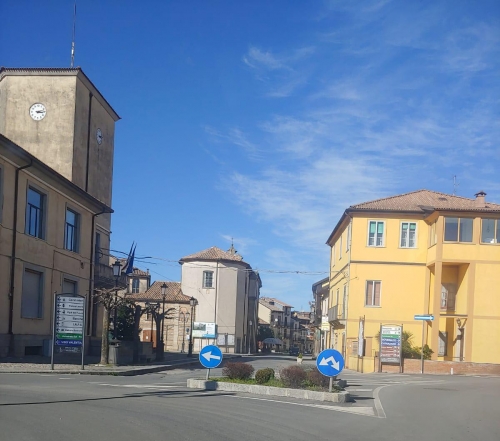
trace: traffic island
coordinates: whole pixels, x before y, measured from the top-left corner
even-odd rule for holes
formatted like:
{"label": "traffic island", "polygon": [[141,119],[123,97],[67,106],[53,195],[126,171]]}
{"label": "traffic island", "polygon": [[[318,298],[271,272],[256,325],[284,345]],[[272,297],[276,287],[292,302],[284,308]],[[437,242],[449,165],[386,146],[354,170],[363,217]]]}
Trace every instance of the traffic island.
{"label": "traffic island", "polygon": [[187,388],[200,389],[214,391],[216,390],[234,392],[241,392],[259,395],[263,395],[295,398],[319,401],[325,401],[337,403],[345,403],[350,401],[350,394],[345,391],[331,392],[315,391],[304,389],[298,389],[260,385],[235,383],[220,381],[214,381],[199,379],[187,379]]}

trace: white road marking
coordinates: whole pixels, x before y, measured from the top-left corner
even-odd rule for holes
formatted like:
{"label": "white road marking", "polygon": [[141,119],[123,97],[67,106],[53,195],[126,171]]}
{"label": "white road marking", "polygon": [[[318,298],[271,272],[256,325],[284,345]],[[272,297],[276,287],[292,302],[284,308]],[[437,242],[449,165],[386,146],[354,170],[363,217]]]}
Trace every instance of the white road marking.
{"label": "white road marking", "polygon": [[372,407],[344,407],[329,405],[319,405],[315,404],[299,403],[277,400],[260,398],[252,397],[248,397],[232,395],[220,395],[222,396],[231,398],[246,399],[271,402],[280,403],[291,405],[301,406],[308,407],[319,408],[327,410],[348,413],[358,414],[358,415],[374,417],[375,413]]}
{"label": "white road marking", "polygon": [[347,391],[352,392],[370,392],[374,390],[372,389],[350,389]]}
{"label": "white road marking", "polygon": [[381,386],[375,389],[374,393],[373,394],[375,402],[374,401],[375,408],[377,412],[377,416],[380,418],[386,418],[386,415],[379,397],[379,392],[382,388],[387,387],[387,385],[385,386]]}
{"label": "white road marking", "polygon": [[148,384],[144,385],[136,384],[117,384],[97,383],[101,386],[117,387],[126,388],[141,388],[152,389],[173,388],[177,387],[179,386],[169,385],[154,385]]}

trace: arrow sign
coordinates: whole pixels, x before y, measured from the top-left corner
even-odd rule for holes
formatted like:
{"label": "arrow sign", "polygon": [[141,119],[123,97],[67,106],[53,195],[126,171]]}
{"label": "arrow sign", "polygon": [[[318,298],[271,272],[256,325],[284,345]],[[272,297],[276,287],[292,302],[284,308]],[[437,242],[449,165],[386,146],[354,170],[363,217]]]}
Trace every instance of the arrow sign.
{"label": "arrow sign", "polygon": [[332,377],[336,376],[343,370],[344,366],[344,359],[341,354],[341,353],[333,349],[327,349],[319,353],[317,357],[316,364],[317,368],[321,374],[328,377]]}
{"label": "arrow sign", "polygon": [[221,350],[217,346],[213,345],[209,345],[204,347],[200,352],[199,357],[200,362],[204,367],[209,369],[216,368],[222,362],[223,356]]}
{"label": "arrow sign", "polygon": [[426,314],[424,315],[416,315],[414,316],[414,320],[418,320],[433,321],[434,319],[434,315]]}

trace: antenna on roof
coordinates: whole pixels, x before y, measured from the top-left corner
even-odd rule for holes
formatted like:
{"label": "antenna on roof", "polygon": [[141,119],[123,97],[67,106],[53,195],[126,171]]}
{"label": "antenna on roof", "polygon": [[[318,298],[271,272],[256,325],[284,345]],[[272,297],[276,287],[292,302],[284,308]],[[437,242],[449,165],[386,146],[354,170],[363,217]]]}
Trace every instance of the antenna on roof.
{"label": "antenna on roof", "polygon": [[459,182],[457,181],[457,177],[455,174],[453,177],[453,193],[454,197],[456,195],[457,187],[459,186]]}
{"label": "antenna on roof", "polygon": [[74,7],[73,26],[72,40],[71,55],[71,60],[70,67],[73,68],[74,66],[75,45],[76,22],[76,2],[75,0]]}

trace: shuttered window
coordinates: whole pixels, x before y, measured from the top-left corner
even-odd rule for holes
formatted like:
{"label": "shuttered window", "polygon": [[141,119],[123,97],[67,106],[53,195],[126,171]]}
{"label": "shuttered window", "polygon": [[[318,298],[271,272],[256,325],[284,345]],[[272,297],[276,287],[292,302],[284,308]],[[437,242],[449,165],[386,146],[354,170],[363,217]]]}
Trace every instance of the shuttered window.
{"label": "shuttered window", "polygon": [[381,281],[367,281],[366,287],[365,306],[380,306],[381,294]]}
{"label": "shuttered window", "polygon": [[368,246],[384,247],[384,239],[385,221],[369,221],[368,242]]}
{"label": "shuttered window", "polygon": [[447,343],[448,333],[446,332],[441,332],[440,330],[439,335],[439,339],[438,356],[446,356],[447,354]]}
{"label": "shuttered window", "polygon": [[43,310],[43,273],[29,269],[25,269],[23,276],[22,296],[21,307],[21,316],[24,318],[42,318]]}

